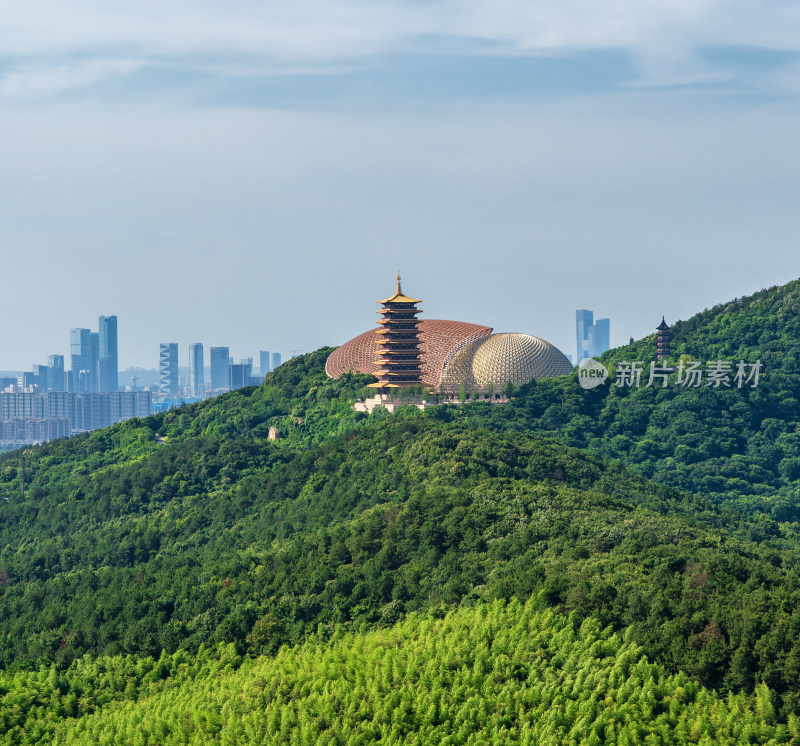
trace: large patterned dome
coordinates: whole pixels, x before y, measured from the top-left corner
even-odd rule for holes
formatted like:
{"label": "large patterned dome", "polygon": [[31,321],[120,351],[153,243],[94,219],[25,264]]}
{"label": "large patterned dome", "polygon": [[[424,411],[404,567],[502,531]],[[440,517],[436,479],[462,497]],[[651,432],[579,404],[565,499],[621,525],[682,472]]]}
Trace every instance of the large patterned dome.
{"label": "large patterned dome", "polygon": [[447,391],[456,391],[463,382],[466,390],[485,389],[490,383],[498,387],[507,382],[521,384],[537,379],[572,373],[573,367],[568,358],[553,345],[537,337],[521,333],[500,333],[466,343],[452,353],[443,370],[441,385]]}

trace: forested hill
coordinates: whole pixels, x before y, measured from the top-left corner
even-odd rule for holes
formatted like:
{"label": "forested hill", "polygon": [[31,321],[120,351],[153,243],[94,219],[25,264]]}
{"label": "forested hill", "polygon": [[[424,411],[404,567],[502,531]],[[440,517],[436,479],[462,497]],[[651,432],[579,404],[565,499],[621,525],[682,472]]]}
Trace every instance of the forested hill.
{"label": "forested hill", "polygon": [[[698,359],[762,359],[765,374],[757,389],[579,387],[575,375],[523,385],[508,406],[480,403],[365,415],[351,408],[370,377],[349,375],[332,382],[323,373],[327,349],[291,360],[254,387],[156,416],[26,450],[26,494],[22,497],[19,453],[0,455],[0,662],[21,681],[41,664],[64,668],[83,656],[208,655],[201,645],[229,644],[237,656],[273,655],[283,645],[301,645],[309,636],[365,624],[368,629],[399,625],[408,613],[441,615],[451,608],[535,595],[561,613],[571,612],[627,632],[653,662],[721,691],[752,691],[762,680],[777,693],[782,718],[797,710],[800,684],[800,556],[798,550],[800,436],[797,432],[796,324],[797,282],[675,323],[677,352]],[[652,339],[606,357],[647,361]],[[280,441],[266,440],[271,425],[282,431]]]}
{"label": "forested hill", "polygon": [[[734,372],[739,361],[763,364],[758,386],[737,388],[732,375],[729,387],[707,387],[705,379],[699,388],[680,386],[674,373],[664,389],[658,379],[648,388],[649,362],[655,359],[655,335],[605,354],[602,359],[613,373],[605,385],[589,391],[582,390],[571,376],[524,385],[509,407],[472,406],[441,412],[439,416],[495,429],[517,429],[553,437],[575,447],[586,448],[605,459],[617,459],[651,479],[745,509],[765,513],[779,521],[800,521],[800,356],[800,280],[713,308],[674,324],[673,364],[678,357],[705,363],[721,360],[732,362]],[[613,366],[622,361],[643,361],[645,370],[639,388],[614,385]]]}

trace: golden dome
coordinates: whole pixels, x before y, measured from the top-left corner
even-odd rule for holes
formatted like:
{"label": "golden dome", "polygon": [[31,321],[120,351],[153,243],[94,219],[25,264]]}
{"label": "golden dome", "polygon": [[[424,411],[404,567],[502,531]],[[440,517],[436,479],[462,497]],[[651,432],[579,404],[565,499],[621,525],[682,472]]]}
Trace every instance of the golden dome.
{"label": "golden dome", "polygon": [[532,380],[568,374],[574,370],[568,358],[557,348],[546,341],[534,336],[522,333],[500,333],[471,341],[458,348],[445,363],[441,383],[446,391],[456,391],[463,382],[466,390],[483,389],[492,384],[499,388],[505,383],[524,384]]}

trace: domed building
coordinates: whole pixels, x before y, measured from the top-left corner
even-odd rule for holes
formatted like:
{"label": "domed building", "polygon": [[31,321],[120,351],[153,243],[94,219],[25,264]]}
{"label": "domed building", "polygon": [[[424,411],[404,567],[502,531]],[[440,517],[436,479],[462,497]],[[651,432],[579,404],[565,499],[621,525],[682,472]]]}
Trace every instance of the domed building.
{"label": "domed building", "polygon": [[347,372],[375,375],[379,381],[372,385],[379,397],[386,396],[394,389],[421,386],[452,400],[465,391],[485,396],[492,390],[499,393],[506,383],[523,384],[532,380],[569,374],[574,370],[571,362],[558,348],[543,339],[524,333],[492,333],[492,327],[458,321],[418,319],[417,300],[403,295],[398,275],[397,293],[379,302],[382,306],[378,329],[367,331],[350,340],[331,353],[326,362],[326,374],[334,379]]}
{"label": "domed building", "polygon": [[[417,324],[421,365],[421,384],[428,389],[437,389],[442,379],[445,365],[452,353],[464,344],[489,337],[492,331],[490,327],[463,322],[433,319],[421,319]],[[374,375],[376,370],[376,335],[381,331],[377,329],[365,332],[348,341],[331,353],[327,359],[325,369],[328,376],[334,379],[345,373],[350,372]]]}
{"label": "domed building", "polygon": [[483,338],[476,339],[454,350],[443,369],[439,387],[446,392],[456,391],[463,385],[468,392],[475,391],[485,392],[491,388],[498,390],[505,383],[523,384],[533,380],[569,374],[573,371],[573,366],[563,353],[550,343],[532,335],[521,333],[499,333]]}

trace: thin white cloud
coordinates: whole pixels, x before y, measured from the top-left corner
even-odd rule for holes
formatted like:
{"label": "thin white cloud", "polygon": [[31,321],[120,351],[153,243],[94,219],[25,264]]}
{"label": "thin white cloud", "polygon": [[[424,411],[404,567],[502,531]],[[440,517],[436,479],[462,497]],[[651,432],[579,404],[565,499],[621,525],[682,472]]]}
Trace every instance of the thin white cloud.
{"label": "thin white cloud", "polygon": [[[749,46],[767,49],[800,50],[800,5],[782,0],[611,0],[599,4],[596,0],[437,0],[432,2],[402,2],[398,0],[229,0],[223,4],[206,0],[115,0],[27,0],[23,3],[0,0],[0,53],[12,71],[4,80],[4,90],[21,89],[27,81],[41,80],[40,91],[58,91],[59,79],[67,89],[82,77],[106,70],[109,75],[119,75],[115,61],[122,58],[145,65],[177,63],[230,70],[241,64],[269,75],[299,69],[320,72],[324,65],[377,54],[411,49],[419,38],[489,42],[492,48],[514,53],[569,54],[580,50],[625,49],[641,62],[643,85],[669,85],[713,80],[723,74],[697,62],[695,49],[718,46]],[[99,60],[107,67],[73,63],[75,57]],[[32,71],[31,61],[37,61],[38,73]]]}
{"label": "thin white cloud", "polygon": [[143,63],[132,60],[115,60],[94,60],[82,62],[68,62],[59,64],[27,63],[20,64],[4,75],[0,76],[0,98],[25,101],[45,98],[68,91],[83,88],[112,77],[128,75],[140,69]]}
{"label": "thin white cloud", "polygon": [[800,7],[780,0],[675,0],[610,0],[601,4],[593,0],[492,0],[447,0],[436,2],[400,2],[396,0],[283,0],[279,2],[176,0],[166,3],[154,0],[103,2],[99,0],[27,0],[23,3],[0,0],[0,48],[5,56],[50,56],[90,53],[106,54],[111,50],[123,55],[245,54],[307,59],[351,56],[396,48],[408,38],[420,35],[443,35],[488,40],[527,50],[559,50],[619,47],[642,49],[654,45],[741,44],[800,49]]}

